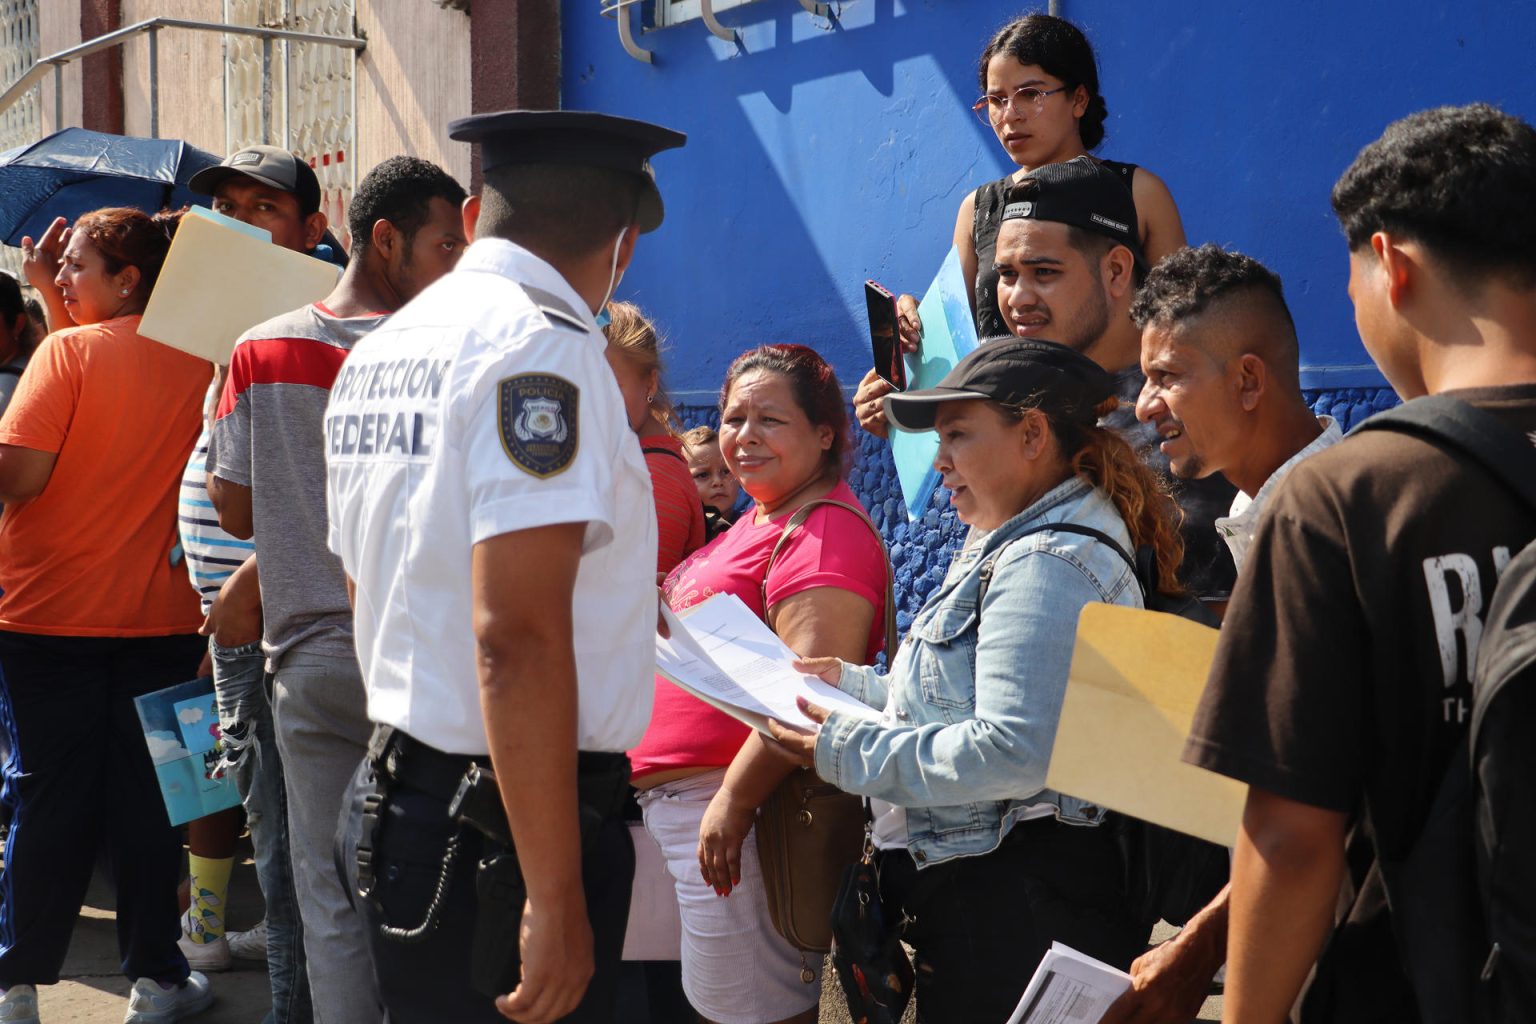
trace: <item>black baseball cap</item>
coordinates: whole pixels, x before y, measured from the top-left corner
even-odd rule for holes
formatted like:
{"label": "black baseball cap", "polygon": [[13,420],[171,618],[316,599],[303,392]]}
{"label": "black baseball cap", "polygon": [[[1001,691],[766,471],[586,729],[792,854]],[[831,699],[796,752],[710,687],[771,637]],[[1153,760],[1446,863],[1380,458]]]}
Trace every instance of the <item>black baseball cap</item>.
{"label": "black baseball cap", "polygon": [[1030,219],[1063,223],[1107,237],[1129,249],[1143,270],[1146,266],[1139,238],[1137,212],[1131,190],[1115,172],[1089,156],[1080,156],[1064,162],[1044,165],[1028,173],[1007,191],[1000,222],[1017,219]]}
{"label": "black baseball cap", "polygon": [[883,402],[887,419],[898,428],[910,432],[933,430],[940,402],[981,399],[1044,410],[1047,414],[1085,424],[1097,422],[1097,408],[1115,393],[1113,378],[1092,360],[1067,346],[1043,339],[1007,337],[986,341],[965,357],[933,388],[887,395]]}
{"label": "black baseball cap", "polygon": [[198,172],[189,179],[187,187],[195,193],[212,196],[223,181],[235,176],[243,176],[296,196],[302,215],[309,216],[320,209],[321,189],[316,174],[306,161],[282,148],[264,145],[253,145],[233,153],[218,165]]}
{"label": "black baseball cap", "polygon": [[630,172],[641,182],[642,188],[636,218],[642,232],[650,232],[661,224],[665,212],[649,159],[660,151],[684,146],[687,135],[652,123],[595,112],[512,110],[460,118],[449,123],[449,137],[455,140],[481,144],[481,169],[486,172],[500,166],[523,163],[560,164],[601,167]]}

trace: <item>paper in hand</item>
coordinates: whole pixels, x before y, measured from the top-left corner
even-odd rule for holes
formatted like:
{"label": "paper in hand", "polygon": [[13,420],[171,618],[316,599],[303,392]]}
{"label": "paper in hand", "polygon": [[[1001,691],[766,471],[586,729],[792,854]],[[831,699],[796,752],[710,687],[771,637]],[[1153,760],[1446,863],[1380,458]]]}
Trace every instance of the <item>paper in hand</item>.
{"label": "paper in hand", "polygon": [[1184,762],[1180,756],[1214,656],[1218,631],[1174,615],[1091,602],[1081,612],[1069,678],[1047,776],[1048,788],[1228,847],[1234,846],[1247,792],[1246,785]]}
{"label": "paper in hand", "polygon": [[339,267],[271,243],[269,234],[199,207],[192,207],[182,219],[138,329],[143,336],[222,365],[228,363],[237,338],[247,330],[274,317],[324,298],[337,284]]}
{"label": "paper in hand", "polygon": [[1008,1024],[1096,1024],[1117,998],[1131,987],[1131,977],[1124,972],[1057,942],[1043,957]]}
{"label": "paper in hand", "polygon": [[796,656],[735,594],[717,594],[678,615],[663,606],[662,612],[672,637],[656,639],[657,672],[669,681],[767,735],[769,719],[813,731],[818,727],[798,710],[795,698],[803,696],[813,704],[876,721],[881,713],[815,677],[803,675],[790,666]]}

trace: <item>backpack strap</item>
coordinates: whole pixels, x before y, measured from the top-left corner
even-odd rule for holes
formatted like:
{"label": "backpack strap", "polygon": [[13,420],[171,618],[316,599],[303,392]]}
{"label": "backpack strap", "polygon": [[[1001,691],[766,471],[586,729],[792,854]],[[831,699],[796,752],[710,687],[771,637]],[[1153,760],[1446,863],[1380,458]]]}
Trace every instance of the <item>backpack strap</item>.
{"label": "backpack strap", "polygon": [[669,448],[658,446],[653,446],[647,447],[643,446],[641,450],[643,454],[661,454],[668,455],[681,461],[686,465],[686,460],[681,454],[674,450]]}
{"label": "backpack strap", "polygon": [[882,535],[865,511],[855,506],[835,499],[819,498],[808,502],[795,511],[789,518],[765,565],[760,586],[762,605],[766,617],[768,607],[767,592],[767,579],[778,556],[795,530],[802,526],[816,506],[827,505],[839,507],[855,515],[867,526],[880,546],[886,570],[884,609],[885,650],[888,660],[893,659],[898,645],[893,571]]}
{"label": "backpack strap", "polygon": [[1089,537],[1111,548],[1127,563],[1143,592],[1144,602],[1148,591],[1147,582],[1143,579],[1136,559],[1117,541],[1103,532],[1093,528],[1071,523],[1046,523],[1025,530],[1001,545],[981,570],[977,604],[979,610],[991,581],[995,565],[1007,547],[1016,541],[1031,535],[1046,532],[1071,533]]}
{"label": "backpack strap", "polygon": [[1411,435],[1470,458],[1512,490],[1528,505],[1536,510],[1536,450],[1528,440],[1493,414],[1450,395],[1435,395],[1416,399],[1371,417],[1351,431],[1386,430]]}

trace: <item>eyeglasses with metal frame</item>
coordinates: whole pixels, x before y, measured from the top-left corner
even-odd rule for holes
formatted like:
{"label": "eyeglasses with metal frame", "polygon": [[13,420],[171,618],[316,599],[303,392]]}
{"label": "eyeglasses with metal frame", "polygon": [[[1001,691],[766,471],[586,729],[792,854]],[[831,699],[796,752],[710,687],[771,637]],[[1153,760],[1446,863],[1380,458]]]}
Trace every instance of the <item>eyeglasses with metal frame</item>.
{"label": "eyeglasses with metal frame", "polygon": [[989,93],[977,99],[972,106],[972,110],[983,124],[995,125],[1000,122],[1009,108],[1016,104],[1019,111],[1031,111],[1038,112],[1047,97],[1066,91],[1069,87],[1064,85],[1053,89],[1043,90],[1033,86],[1023,86],[1013,90],[1011,94]]}

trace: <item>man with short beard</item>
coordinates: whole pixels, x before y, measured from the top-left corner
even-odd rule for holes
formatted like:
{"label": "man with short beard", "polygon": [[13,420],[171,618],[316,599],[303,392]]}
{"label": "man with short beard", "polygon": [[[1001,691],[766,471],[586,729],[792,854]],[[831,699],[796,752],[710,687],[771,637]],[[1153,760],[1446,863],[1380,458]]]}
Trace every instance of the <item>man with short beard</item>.
{"label": "man with short beard", "polygon": [[[1140,368],[1140,332],[1128,316],[1132,299],[1145,269],[1138,239],[1134,198],[1121,180],[1087,156],[1035,169],[1010,190],[998,232],[995,261],[999,311],[1014,335],[1057,342],[1087,355],[1113,375],[1121,406],[1101,422],[1124,436],[1145,463],[1163,476],[1186,517],[1181,529],[1186,553],[1179,577],[1190,592],[1218,608],[1227,600],[1235,575],[1231,557],[1216,535],[1214,521],[1229,510],[1236,489],[1219,476],[1174,482],[1155,427],[1137,422],[1134,407],[1145,380]],[[893,389],[871,371],[861,382],[853,400],[861,427],[878,436],[887,436],[882,399]]]}
{"label": "man with short beard", "polygon": [[[1141,365],[1147,378],[1136,407],[1138,418],[1157,429],[1174,477],[1184,480],[1223,475],[1240,489],[1229,514],[1215,523],[1240,573],[1261,513],[1283,478],[1303,460],[1343,439],[1333,418],[1313,414],[1300,390],[1298,340],[1279,277],[1253,258],[1208,244],[1171,253],[1148,276],[1131,307],[1131,317],[1142,332]],[[1181,1024],[1197,1015],[1217,971],[1225,960],[1230,886],[1187,922],[1176,936],[1142,955],[1131,967],[1133,986],[1105,1015],[1101,1024]]]}

